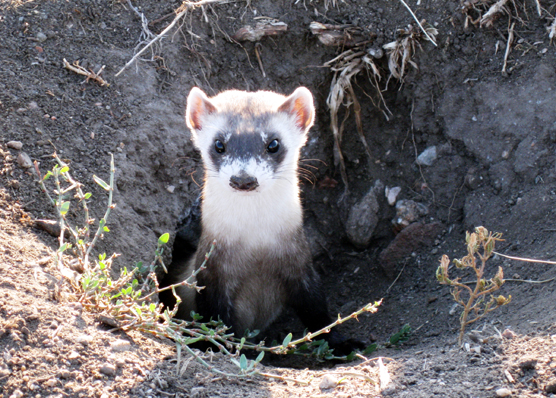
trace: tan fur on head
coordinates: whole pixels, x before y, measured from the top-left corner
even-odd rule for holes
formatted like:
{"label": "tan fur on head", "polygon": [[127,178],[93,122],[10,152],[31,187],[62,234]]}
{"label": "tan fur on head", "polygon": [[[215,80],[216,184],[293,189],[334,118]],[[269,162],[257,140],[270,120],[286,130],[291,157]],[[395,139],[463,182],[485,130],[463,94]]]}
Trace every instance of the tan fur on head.
{"label": "tan fur on head", "polygon": [[306,131],[313,125],[315,112],[312,95],[308,89],[304,87],[299,87],[294,91],[278,109],[279,111],[288,113],[289,115],[294,116],[296,120],[296,124],[301,131]]}

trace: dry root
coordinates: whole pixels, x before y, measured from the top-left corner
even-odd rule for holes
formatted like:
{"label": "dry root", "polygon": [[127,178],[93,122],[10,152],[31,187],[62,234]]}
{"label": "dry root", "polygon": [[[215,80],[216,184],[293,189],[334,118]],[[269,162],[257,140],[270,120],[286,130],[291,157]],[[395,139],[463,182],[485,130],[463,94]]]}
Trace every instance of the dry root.
{"label": "dry root", "polygon": [[286,23],[276,20],[268,20],[264,21],[258,22],[253,26],[245,26],[239,29],[232,37],[235,40],[240,41],[249,41],[254,42],[259,41],[262,37],[267,36],[274,36],[286,32],[288,27]]}
{"label": "dry root", "polygon": [[366,36],[361,28],[351,25],[339,25],[325,24],[318,22],[311,22],[310,27],[311,33],[317,36],[320,42],[326,46],[337,47],[355,47],[368,43],[377,36],[373,33],[371,33]]}

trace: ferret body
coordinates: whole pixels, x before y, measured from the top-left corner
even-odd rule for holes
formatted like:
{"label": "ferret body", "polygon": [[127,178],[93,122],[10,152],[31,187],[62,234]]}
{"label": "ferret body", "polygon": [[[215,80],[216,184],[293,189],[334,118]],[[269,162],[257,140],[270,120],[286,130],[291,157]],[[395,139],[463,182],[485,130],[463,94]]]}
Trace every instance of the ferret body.
{"label": "ferret body", "polygon": [[177,315],[186,319],[192,309],[207,319],[220,317],[239,336],[246,330],[265,330],[286,306],[292,307],[309,330],[314,331],[332,323],[319,276],[313,267],[309,247],[303,230],[302,209],[299,194],[298,169],[299,152],[313,123],[315,110],[311,93],[301,86],[288,97],[265,91],[254,92],[226,91],[209,99],[199,88],[193,88],[187,100],[186,122],[192,133],[193,141],[201,153],[205,171],[201,208],[201,237],[196,252],[178,278],[184,280],[203,263],[213,241],[217,242],[204,270],[197,275],[197,284],[205,288],[199,293],[185,287],[177,290],[183,301]]}

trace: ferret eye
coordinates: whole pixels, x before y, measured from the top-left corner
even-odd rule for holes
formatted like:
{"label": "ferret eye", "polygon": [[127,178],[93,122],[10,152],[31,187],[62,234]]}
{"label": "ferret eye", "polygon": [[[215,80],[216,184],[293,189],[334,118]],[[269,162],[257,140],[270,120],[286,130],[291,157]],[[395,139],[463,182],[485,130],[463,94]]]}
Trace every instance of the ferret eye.
{"label": "ferret eye", "polygon": [[275,139],[269,143],[267,147],[267,151],[270,153],[275,153],[279,150],[280,146],[280,142],[276,139]]}
{"label": "ferret eye", "polygon": [[215,149],[217,153],[224,153],[225,151],[225,146],[220,140],[216,140],[214,146],[215,144]]}

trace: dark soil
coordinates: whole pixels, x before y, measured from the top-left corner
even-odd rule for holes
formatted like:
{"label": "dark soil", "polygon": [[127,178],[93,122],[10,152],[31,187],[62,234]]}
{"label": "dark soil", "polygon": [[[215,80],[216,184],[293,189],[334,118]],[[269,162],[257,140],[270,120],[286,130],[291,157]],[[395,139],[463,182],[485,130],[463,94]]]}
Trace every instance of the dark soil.
{"label": "dark soil", "polygon": [[[326,104],[333,72],[321,66],[345,49],[325,46],[309,31],[309,22],[359,26],[369,49],[376,50],[398,38],[398,31],[416,23],[400,1],[344,1],[326,8],[322,1],[262,1],[218,3],[190,12],[172,31],[119,76],[114,76],[144,44],[140,19],[125,1],[87,0],[42,2],[10,0],[0,3],[0,242],[0,382],[3,397],[54,396],[298,396],[495,397],[507,393],[525,398],[556,395],[556,274],[555,265],[514,261],[496,255],[487,266],[494,271],[501,265],[508,280],[499,292],[513,300],[470,327],[463,350],[458,347],[459,313],[448,288],[437,283],[435,273],[442,253],[458,259],[466,254],[465,233],[480,225],[503,234],[498,253],[549,260],[556,256],[555,229],[556,179],[556,47],[547,34],[556,12],[555,1],[541,0],[541,17],[534,1],[515,0],[489,27],[471,23],[486,12],[492,1],[471,2],[424,0],[408,6],[438,30],[437,47],[425,40],[416,41],[413,61],[402,81],[389,77],[387,56],[374,60],[383,75],[379,83],[390,118],[371,101],[378,93],[363,72],[353,84],[361,106],[362,126],[370,151],[369,157],[358,135],[353,109],[346,119],[342,147],[349,185],[347,193],[334,159],[330,115]],[[54,212],[38,187],[33,169],[22,167],[17,159],[22,151],[38,162],[42,174],[55,165],[50,155],[55,151],[69,163],[74,176],[93,193],[92,212],[99,219],[106,204],[102,190],[92,180],[93,173],[108,180],[110,154],[114,153],[116,168],[115,208],[109,221],[110,232],[100,244],[100,251],[121,253],[119,266],[150,260],[160,234],[175,233],[179,218],[199,195],[202,172],[199,155],[194,151],[183,118],[187,94],[195,84],[211,95],[226,89],[273,90],[287,95],[302,84],[314,93],[319,116],[303,153],[302,167],[310,171],[312,182],[303,181],[306,227],[313,246],[314,260],[323,273],[332,312],[346,315],[369,302],[385,299],[378,313],[341,326],[342,334],[382,344],[408,323],[413,329],[410,339],[397,349],[382,348],[373,356],[383,356],[392,381],[382,388],[352,374],[363,374],[378,381],[378,360],[357,362],[327,371],[290,369],[318,364],[276,360],[265,371],[295,379],[312,379],[308,386],[272,379],[239,380],[217,377],[184,355],[177,366],[175,345],[133,333],[112,332],[77,304],[54,300],[56,238],[33,226],[36,219],[54,219]],[[369,245],[354,245],[345,230],[350,211],[380,181],[382,187],[402,187],[397,199],[414,200],[429,211],[406,231],[391,224],[397,212],[376,189],[376,226]],[[181,1],[159,2],[140,0],[132,3],[151,22],[149,29],[157,35],[171,22]],[[260,21],[260,15],[287,23],[287,33],[239,44],[229,38],[240,28]],[[63,68],[63,59],[101,73],[110,86],[103,86]],[[281,335],[304,328],[286,313],[274,329]],[[336,388],[322,389],[318,385],[326,372],[329,378],[347,377]],[[415,160],[433,145],[437,154],[428,166]],[[510,23],[515,36],[502,74]],[[234,370],[228,359],[215,355],[213,361]],[[21,151],[7,146],[11,140],[23,143]]]}

